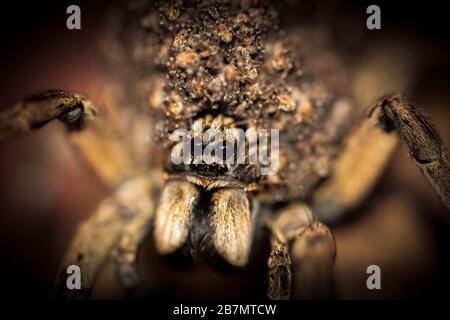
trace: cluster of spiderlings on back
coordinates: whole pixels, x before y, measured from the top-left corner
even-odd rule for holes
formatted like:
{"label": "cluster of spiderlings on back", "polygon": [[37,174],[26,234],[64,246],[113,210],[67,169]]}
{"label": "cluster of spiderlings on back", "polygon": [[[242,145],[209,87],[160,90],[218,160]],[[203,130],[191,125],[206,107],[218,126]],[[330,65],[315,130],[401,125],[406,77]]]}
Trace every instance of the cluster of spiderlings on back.
{"label": "cluster of spiderlings on back", "polygon": [[[279,26],[278,15],[273,3],[248,1],[196,2],[180,1],[151,4],[136,1],[133,8],[135,15],[129,20],[126,28],[121,28],[119,42],[132,74],[126,92],[133,97],[141,97],[146,111],[151,113],[153,123],[151,136],[156,139],[157,144],[166,147],[169,151],[174,144],[169,137],[176,129],[183,128],[189,131],[195,121],[209,115],[231,117],[234,126],[245,130],[249,128],[280,129],[280,169],[278,174],[259,179],[261,189],[268,187],[271,195],[266,199],[278,201],[288,198],[305,197],[321,179],[330,172],[332,161],[338,147],[334,142],[340,138],[324,127],[335,127],[339,135],[346,133],[340,129],[342,117],[333,115],[335,105],[339,97],[338,91],[345,79],[340,63],[330,48],[326,49],[322,46],[322,34],[306,34],[299,29],[283,31]],[[322,54],[327,56],[327,64],[323,63]]]}

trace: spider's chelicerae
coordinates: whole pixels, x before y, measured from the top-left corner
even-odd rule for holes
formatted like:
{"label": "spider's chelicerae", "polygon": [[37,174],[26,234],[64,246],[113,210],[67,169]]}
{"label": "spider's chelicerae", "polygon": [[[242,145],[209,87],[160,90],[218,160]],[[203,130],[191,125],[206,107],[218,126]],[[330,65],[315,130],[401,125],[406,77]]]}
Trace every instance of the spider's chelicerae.
{"label": "spider's chelicerae", "polygon": [[[350,76],[336,53],[328,46],[323,35],[295,28],[280,30],[278,13],[270,4],[251,1],[162,1],[157,4],[134,1],[112,10],[106,25],[102,48],[111,72],[111,80],[107,87],[109,111],[98,109],[87,99],[63,90],[50,90],[33,94],[0,114],[0,139],[38,128],[55,119],[65,123],[75,144],[102,179],[115,191],[80,228],[64,260],[52,294],[74,298],[89,298],[99,271],[108,255],[113,255],[120,283],[126,290],[134,290],[140,283],[136,265],[138,247],[147,234],[152,230],[156,249],[162,255],[188,256],[238,268],[244,268],[251,257],[256,233],[270,238],[271,252],[268,261],[267,297],[274,299],[290,298],[292,278],[300,280],[296,295],[300,297],[328,297],[331,291],[331,276],[336,250],[334,237],[324,222],[336,220],[365,199],[389,159],[399,137],[407,146],[412,157],[446,207],[450,208],[450,168],[445,149],[437,131],[426,117],[401,94],[385,95],[364,113],[352,97]],[[279,129],[279,169],[274,175],[260,175],[256,164],[174,164],[170,157],[175,144],[169,137],[177,129],[184,128],[192,133],[200,120],[206,128]],[[66,269],[68,265],[79,265],[82,271],[82,290],[66,290]]]}

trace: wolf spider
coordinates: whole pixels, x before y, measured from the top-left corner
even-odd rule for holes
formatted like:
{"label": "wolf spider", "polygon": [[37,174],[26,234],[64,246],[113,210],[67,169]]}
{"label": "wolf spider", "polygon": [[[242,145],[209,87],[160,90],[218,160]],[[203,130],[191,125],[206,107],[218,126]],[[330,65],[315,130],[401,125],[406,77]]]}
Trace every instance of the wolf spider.
{"label": "wolf spider", "polygon": [[[333,234],[323,222],[336,220],[365,199],[388,161],[399,136],[407,146],[411,156],[430,183],[446,208],[450,208],[450,167],[445,148],[437,131],[426,116],[403,95],[393,94],[382,97],[363,115],[348,91],[350,78],[335,52],[302,29],[283,34],[278,27],[278,12],[268,4],[256,4],[250,1],[217,3],[211,2],[160,2],[153,6],[141,1],[112,12],[104,39],[105,55],[112,71],[110,88],[113,113],[98,109],[87,99],[64,90],[50,90],[33,94],[0,114],[0,140],[36,129],[56,119],[65,124],[73,142],[99,175],[114,191],[106,200],[102,201],[91,218],[80,227],[64,260],[52,292],[52,296],[82,299],[88,298],[104,262],[110,255],[114,256],[118,278],[123,288],[133,290],[139,283],[136,263],[138,248],[146,235],[153,230],[156,249],[162,255],[177,254],[206,257],[210,260],[239,268],[245,267],[251,257],[253,234],[262,229],[270,239],[271,252],[268,258],[268,297],[272,299],[290,298],[292,278],[299,279],[298,297],[330,297],[332,272],[336,251]],[[277,175],[259,176],[254,165],[221,166],[215,165],[175,165],[168,160],[173,145],[167,137],[177,128],[191,129],[200,118],[210,127],[265,128],[280,128],[280,167]],[[67,265],[79,265],[82,271],[82,289],[70,291],[65,286]],[[327,57],[329,63],[324,65],[321,57]],[[157,137],[151,142],[144,138],[150,136]]]}

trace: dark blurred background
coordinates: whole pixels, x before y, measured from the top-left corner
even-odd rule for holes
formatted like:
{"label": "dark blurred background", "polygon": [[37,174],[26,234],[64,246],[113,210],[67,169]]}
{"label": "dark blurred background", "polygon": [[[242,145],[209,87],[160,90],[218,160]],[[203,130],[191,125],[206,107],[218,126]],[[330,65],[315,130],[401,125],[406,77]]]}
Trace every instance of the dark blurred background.
{"label": "dark blurred background", "polygon": [[[450,219],[432,191],[408,156],[405,147],[399,147],[388,170],[375,189],[370,200],[344,221],[333,226],[338,248],[336,267],[337,298],[429,298],[446,296],[450,282]],[[0,144],[0,273],[3,294],[10,298],[45,298],[58,264],[79,222],[87,218],[108,190],[84,168],[66,141],[63,127],[55,123],[33,133]],[[337,45],[348,62],[357,61],[363,66],[370,66],[375,59],[388,63],[371,70],[400,70],[392,77],[388,77],[382,88],[404,87],[407,92],[433,120],[443,136],[446,146],[450,147],[450,88],[449,35],[446,24],[446,11],[442,2],[432,1],[417,3],[406,1],[361,2],[325,1],[287,1],[286,21],[322,21],[329,25],[335,36]],[[97,50],[100,35],[101,19],[108,1],[79,1],[75,2],[55,1],[46,3],[14,2],[3,4],[0,13],[0,109],[10,106],[31,91],[49,88],[66,88],[89,96],[97,104],[103,104],[102,91],[105,81],[101,60]],[[368,291],[365,285],[366,269],[369,264],[379,264],[382,270],[382,291]],[[82,30],[70,31],[66,29],[66,7],[72,4],[79,4],[82,12]],[[373,31],[366,30],[366,7],[371,4],[379,4],[382,14],[382,29]],[[393,55],[383,55],[393,50]]]}

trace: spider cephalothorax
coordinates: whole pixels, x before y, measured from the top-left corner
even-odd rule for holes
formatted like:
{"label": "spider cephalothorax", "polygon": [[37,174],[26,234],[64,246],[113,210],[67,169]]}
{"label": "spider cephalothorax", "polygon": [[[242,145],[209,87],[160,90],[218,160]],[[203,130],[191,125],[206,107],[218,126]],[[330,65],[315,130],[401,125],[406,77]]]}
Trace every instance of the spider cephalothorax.
{"label": "spider cephalothorax", "polygon": [[[162,132],[158,135],[164,144],[169,141],[168,137],[181,128],[188,128],[192,140],[205,144],[217,137],[197,137],[195,132],[211,129],[224,132],[233,128],[261,130],[280,129],[281,143],[280,149],[283,165],[270,175],[261,175],[256,165],[243,164],[234,166],[213,162],[196,161],[195,155],[190,163],[175,166],[170,162],[168,172],[177,173],[176,178],[185,182],[169,183],[167,193],[185,195],[176,199],[164,193],[161,203],[156,215],[156,243],[162,253],[169,253],[181,247],[188,238],[189,231],[204,230],[195,224],[196,206],[203,190],[211,191],[210,229],[202,238],[212,238],[214,246],[231,264],[241,266],[247,261],[251,242],[251,232],[256,213],[251,214],[246,194],[251,184],[251,192],[265,197],[264,202],[277,202],[307,197],[320,180],[328,174],[342,135],[346,132],[353,116],[351,107],[325,79],[318,79],[308,76],[314,71],[305,69],[300,63],[305,53],[287,49],[290,39],[282,35],[277,26],[276,11],[267,4],[245,4],[232,2],[224,4],[202,3],[186,5],[174,4],[175,15],[169,14],[169,7],[156,13],[146,7],[141,8],[138,14],[145,17],[145,22],[159,20],[152,31],[157,34],[166,33],[166,40],[154,52],[166,52],[165,63],[166,81],[160,92],[151,92],[150,95],[160,95],[166,97],[163,103],[154,106],[155,117],[160,116]],[[224,150],[232,141],[225,135],[222,142]],[[142,25],[134,27],[141,32],[149,32],[143,29]],[[303,159],[296,165],[294,159]]]}
{"label": "spider cephalothorax", "polygon": [[[271,252],[268,258],[268,297],[275,299],[288,298],[291,291],[291,273],[300,280],[297,295],[301,297],[328,297],[331,291],[331,273],[336,251],[333,234],[321,221],[335,220],[364,199],[382,171],[397,141],[396,130],[409,148],[412,156],[446,206],[450,206],[449,162],[440,138],[430,121],[402,95],[384,96],[363,116],[350,95],[351,80],[336,52],[326,44],[324,34],[292,27],[287,31],[281,30],[279,12],[268,3],[253,1],[162,1],[156,4],[133,0],[112,10],[102,45],[111,70],[110,100],[121,107],[122,121],[133,119],[125,134],[112,130],[113,122],[105,124],[100,111],[82,97],[58,90],[35,94],[0,114],[0,138],[39,127],[56,118],[67,124],[77,145],[102,178],[113,187],[114,194],[100,205],[93,216],[80,230],[62,266],[78,264],[84,271],[82,292],[66,292],[64,269],[58,276],[54,294],[87,298],[102,264],[112,252],[121,284],[130,291],[139,284],[136,262],[138,248],[153,223],[155,245],[160,254],[165,255],[181,252],[193,255],[204,254],[210,259],[219,259],[235,267],[245,267],[251,257],[253,235],[256,228],[263,228],[270,241]],[[239,159],[239,148],[234,145],[240,132],[258,133],[276,131],[269,141],[273,146],[258,142],[256,154],[252,151],[253,141],[244,140],[241,145],[244,155]],[[268,174],[261,174],[262,165],[248,159],[270,149],[270,156],[276,155],[276,167]],[[172,138],[184,131],[185,145]],[[218,153],[204,153],[211,142]],[[238,155],[223,158],[232,148]],[[142,139],[151,135],[151,142]]]}

